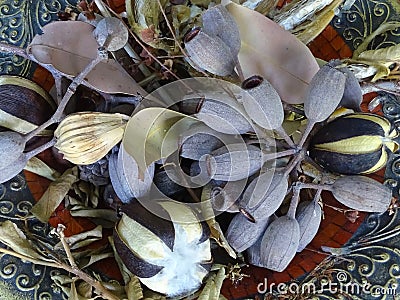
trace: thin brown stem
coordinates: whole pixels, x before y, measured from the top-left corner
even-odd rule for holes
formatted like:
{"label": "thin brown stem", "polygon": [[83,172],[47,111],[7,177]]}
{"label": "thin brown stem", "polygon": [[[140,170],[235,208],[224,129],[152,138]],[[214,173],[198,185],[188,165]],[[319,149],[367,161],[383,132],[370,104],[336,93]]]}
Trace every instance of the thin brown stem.
{"label": "thin brown stem", "polygon": [[57,231],[59,237],[62,244],[68,260],[70,264],[73,269],[77,269],[78,268],[74,258],[72,254],[69,246],[65,238],[64,231],[66,227],[64,225],[60,224],[58,224]]}
{"label": "thin brown stem", "polygon": [[293,155],[297,153],[296,149],[290,149],[286,150],[274,153],[269,153],[264,155],[263,157],[263,161],[267,161],[273,159],[275,159],[288,156]]}

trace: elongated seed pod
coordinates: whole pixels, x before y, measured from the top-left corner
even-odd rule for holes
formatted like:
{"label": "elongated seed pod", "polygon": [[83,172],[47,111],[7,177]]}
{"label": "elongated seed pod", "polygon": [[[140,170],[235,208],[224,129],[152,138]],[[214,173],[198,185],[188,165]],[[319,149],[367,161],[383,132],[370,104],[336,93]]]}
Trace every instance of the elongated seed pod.
{"label": "elongated seed pod", "polygon": [[216,101],[207,99],[202,102],[200,109],[195,116],[204,123],[208,126],[216,131],[223,133],[230,134],[243,134],[251,132],[254,132],[254,130],[243,107],[242,108],[238,102],[237,104],[231,103],[224,103],[220,101]]}
{"label": "elongated seed pod", "polygon": [[388,158],[388,151],[395,152],[399,147],[398,143],[393,139],[397,136],[397,132],[392,127],[390,121],[383,117],[377,115],[365,113],[355,113],[342,116],[335,119],[319,129],[311,140],[309,148],[309,156],[324,168],[332,172],[343,174],[366,174],[375,172],[385,166]]}
{"label": "elongated seed pod", "polygon": [[279,208],[285,197],[288,187],[288,178],[281,172],[275,172],[272,170],[264,173],[252,180],[244,192],[240,204],[240,206],[250,213],[256,220],[262,220],[270,216]]}
{"label": "elongated seed pod", "polygon": [[248,177],[256,173],[262,167],[262,154],[260,149],[254,145],[238,144],[234,144],[230,145],[224,146],[214,151],[209,155],[204,155],[199,161],[200,168],[207,170],[207,174],[214,180],[231,181],[237,181]]}
{"label": "elongated seed pod", "polygon": [[321,222],[322,216],[322,210],[320,206],[317,201],[306,201],[299,204],[297,211],[296,218],[297,222],[298,220],[300,231],[300,238],[298,247],[297,252],[300,252],[310,243],[317,233]]}
{"label": "elongated seed pod", "polygon": [[128,203],[132,201],[134,197],[133,193],[129,187],[125,179],[121,177],[120,173],[118,170],[118,153],[112,153],[109,157],[108,164],[109,162],[109,172],[111,183],[116,195],[117,195],[120,200],[124,203]]}
{"label": "elongated seed pod", "polygon": [[331,189],[332,194],[338,201],[352,209],[368,212],[385,212],[388,208],[391,202],[392,196],[392,192],[390,188],[369,177],[356,175],[354,176],[344,176],[339,178],[332,184]]}
{"label": "elongated seed pod", "polygon": [[181,147],[180,155],[183,157],[195,160],[199,160],[202,156],[211,152],[218,148],[223,147],[223,142],[216,137],[212,135],[205,133],[198,133],[193,135],[185,140]]}
{"label": "elongated seed pod", "polygon": [[186,190],[184,186],[179,185],[170,178],[167,171],[165,170],[159,170],[159,171],[155,173],[153,181],[155,185],[160,192],[167,196],[171,196],[184,191]]}
{"label": "elongated seed pod", "polygon": [[243,101],[243,105],[247,113],[254,122],[265,129],[270,129],[270,130],[279,128],[282,124],[284,119],[284,111],[280,96],[272,85],[263,77],[256,75],[245,80],[242,84],[242,88],[244,91],[242,101]]}
{"label": "elongated seed pod", "polygon": [[343,95],[346,82],[346,75],[328,64],[322,67],[313,77],[307,90],[304,105],[304,111],[307,118],[313,122],[322,122],[330,116],[338,106]]}
{"label": "elongated seed pod", "polygon": [[208,9],[202,14],[203,28],[204,32],[211,36],[216,36],[220,38],[231,50],[233,57],[237,56],[240,50],[241,46],[241,42],[239,30],[237,25],[234,19],[223,5],[219,4],[212,7]]}
{"label": "elongated seed pod", "polygon": [[262,264],[267,268],[279,272],[284,271],[294,257],[298,248],[300,236],[300,229],[297,220],[288,216],[282,216],[272,222],[267,228],[263,236],[261,243],[260,256]]}
{"label": "elongated seed pod", "polygon": [[259,220],[254,223],[249,221],[244,215],[239,213],[232,220],[226,232],[226,238],[231,247],[235,249],[238,252],[242,252],[252,246],[262,235],[264,233],[268,223],[268,218],[262,219],[264,220]]}
{"label": "elongated seed pod", "polygon": [[184,40],[185,48],[189,56],[189,63],[194,64],[193,67],[197,69],[200,68],[216,75],[223,76],[231,75],[233,73],[235,65],[235,59],[229,47],[217,36],[210,36],[204,32],[203,32],[201,28],[195,28],[185,35]]}

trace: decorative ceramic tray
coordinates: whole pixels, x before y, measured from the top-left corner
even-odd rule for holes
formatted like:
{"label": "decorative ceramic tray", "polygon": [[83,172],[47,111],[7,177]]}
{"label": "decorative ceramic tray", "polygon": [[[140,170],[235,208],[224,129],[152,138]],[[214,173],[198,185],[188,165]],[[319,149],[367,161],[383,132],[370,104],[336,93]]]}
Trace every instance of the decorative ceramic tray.
{"label": "decorative ceramic tray", "polygon": [[[282,298],[295,299],[397,299],[395,295],[400,293],[399,279],[400,275],[400,230],[399,225],[400,215],[396,209],[393,214],[362,214],[353,222],[331,207],[324,210],[325,216],[318,234],[311,244],[309,248],[298,254],[286,270],[280,273],[254,267],[243,268],[242,272],[249,275],[236,285],[227,280],[223,286],[222,293],[227,299],[264,299],[263,292],[271,292],[276,296],[268,295],[268,299]],[[350,57],[354,49],[380,25],[398,19],[400,12],[400,4],[396,1],[355,0],[349,10],[335,17],[328,27],[312,42],[308,45],[316,57],[323,59],[341,58]],[[53,20],[58,20],[58,12],[63,12],[68,7],[75,7],[78,1],[68,0],[41,0],[37,1],[1,1],[0,6],[0,16],[1,40],[22,47],[27,46],[35,34],[41,32],[42,27]],[[63,292],[51,281],[50,276],[61,271],[50,268],[32,265],[7,255],[0,255],[0,299],[64,299]],[[0,220],[10,219],[24,226],[17,216],[25,215],[43,192],[48,183],[26,171],[6,183],[0,185]],[[52,82],[43,70],[20,58],[1,55],[0,74],[18,75],[31,78],[47,90],[51,87]],[[388,181],[397,193],[400,185],[400,154],[395,153],[389,160],[385,173],[381,172],[377,177]],[[400,105],[394,98],[384,98],[382,110],[385,115],[394,122],[399,121]],[[400,39],[399,31],[391,31],[373,40],[373,47],[384,47],[398,43]],[[29,220],[27,224],[33,233],[49,238],[50,226]],[[315,285],[316,290],[310,294],[296,295],[287,290],[291,283],[306,289],[309,284]],[[328,256],[319,249],[322,245],[339,248],[337,255]],[[61,207],[57,212],[58,222],[71,222]],[[108,260],[97,266],[97,273],[107,268]],[[338,205],[328,195],[324,195],[326,204]],[[124,1],[113,1],[113,5],[118,8],[124,5]]]}

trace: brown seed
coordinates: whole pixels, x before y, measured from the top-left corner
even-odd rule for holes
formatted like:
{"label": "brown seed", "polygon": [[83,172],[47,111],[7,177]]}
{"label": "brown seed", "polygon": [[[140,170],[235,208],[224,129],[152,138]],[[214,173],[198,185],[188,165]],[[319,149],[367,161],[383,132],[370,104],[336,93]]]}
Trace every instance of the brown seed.
{"label": "brown seed", "polygon": [[392,193],[390,188],[368,177],[355,175],[357,176],[344,176],[337,179],[332,185],[330,189],[334,197],[343,204],[352,209],[368,212],[385,212],[388,208],[391,202],[392,197]]}

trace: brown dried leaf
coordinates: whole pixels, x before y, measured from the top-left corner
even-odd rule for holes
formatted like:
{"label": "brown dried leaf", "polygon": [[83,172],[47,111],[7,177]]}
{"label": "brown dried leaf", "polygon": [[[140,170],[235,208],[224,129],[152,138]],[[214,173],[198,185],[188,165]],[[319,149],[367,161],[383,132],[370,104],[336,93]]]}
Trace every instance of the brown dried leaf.
{"label": "brown dried leaf", "polygon": [[259,74],[271,82],[280,95],[282,100],[288,103],[295,104],[302,103],[307,86],[313,76],[319,69],[318,64],[308,48],[294,36],[266,17],[257,12],[251,10],[234,3],[229,3],[227,6],[228,11],[232,14],[237,23],[239,28],[242,45],[239,55],[239,60],[243,69],[244,76],[247,78],[255,74]]}
{"label": "brown dried leaf", "polygon": [[[34,37],[27,50],[35,59],[44,64],[49,64],[53,66],[62,73],[71,76],[77,76],[97,55],[98,44],[92,33],[95,27],[84,22],[76,21],[64,21],[62,22],[53,22],[43,27],[43,34]],[[111,60],[101,62],[90,72],[86,78],[87,82],[95,89],[108,93],[123,93],[135,95],[139,92],[143,95],[147,94],[115,60]]]}
{"label": "brown dried leaf", "polygon": [[46,191],[36,204],[32,207],[31,212],[34,216],[42,222],[47,223],[53,213],[59,205],[63,200],[66,195],[71,188],[73,183],[75,183],[78,179],[78,170],[76,166],[64,172],[61,176],[51,183]]}

